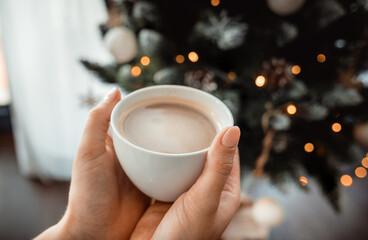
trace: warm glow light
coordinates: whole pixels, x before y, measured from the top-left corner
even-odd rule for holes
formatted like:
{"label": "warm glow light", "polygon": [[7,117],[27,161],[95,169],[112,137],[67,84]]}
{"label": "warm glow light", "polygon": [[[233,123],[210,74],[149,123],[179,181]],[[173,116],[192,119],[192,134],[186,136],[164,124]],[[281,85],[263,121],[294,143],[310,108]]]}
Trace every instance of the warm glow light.
{"label": "warm glow light", "polygon": [[193,62],[197,62],[199,58],[198,54],[195,52],[190,52],[188,55],[189,60]]}
{"label": "warm glow light", "polygon": [[211,0],[211,5],[216,7],[217,6],[220,4],[220,0]]}
{"label": "warm glow light", "polygon": [[314,145],[311,143],[306,143],[304,146],[304,150],[309,153],[313,151],[314,149]]}
{"label": "warm glow light", "polygon": [[265,77],[261,75],[257,77],[255,81],[256,86],[261,87],[263,87],[265,85],[266,81]]}
{"label": "warm glow light", "polygon": [[302,176],[299,178],[300,185],[302,186],[306,186],[308,182],[308,179],[306,177]]}
{"label": "warm glow light", "polygon": [[140,61],[143,66],[148,66],[150,63],[150,58],[146,56],[143,56]]}
{"label": "warm glow light", "polygon": [[355,170],[355,175],[360,178],[362,178],[366,177],[367,174],[367,170],[365,168],[361,167],[357,167]]}
{"label": "warm glow light", "polygon": [[318,54],[317,57],[317,61],[321,63],[325,62],[326,60],[326,56],[323,54]]}
{"label": "warm glow light", "polygon": [[301,69],[299,65],[294,65],[291,70],[294,75],[296,75],[300,73],[301,71]]}
{"label": "warm glow light", "polygon": [[363,167],[368,168],[368,158],[366,157],[367,158],[363,158],[361,162],[362,164],[362,166],[365,166]]}
{"label": "warm glow light", "polygon": [[288,104],[286,111],[287,109],[288,114],[293,115],[297,112],[297,109],[295,105],[291,104],[289,106]]}
{"label": "warm glow light", "polygon": [[232,81],[236,79],[237,76],[235,72],[229,72],[227,75],[228,79]]}
{"label": "warm glow light", "polygon": [[347,187],[352,185],[353,181],[353,180],[350,176],[345,174],[346,175],[341,176],[340,181],[343,186]]}
{"label": "warm glow light", "polygon": [[141,73],[141,68],[137,66],[133,66],[135,67],[132,67],[131,71],[131,75],[135,77],[139,76]]}
{"label": "warm glow light", "polygon": [[182,63],[186,60],[185,59],[183,55],[177,55],[175,59],[177,63],[181,64]]}
{"label": "warm glow light", "polygon": [[342,124],[336,123],[335,123],[331,126],[332,130],[333,131],[337,133],[340,132],[342,128],[341,125]]}

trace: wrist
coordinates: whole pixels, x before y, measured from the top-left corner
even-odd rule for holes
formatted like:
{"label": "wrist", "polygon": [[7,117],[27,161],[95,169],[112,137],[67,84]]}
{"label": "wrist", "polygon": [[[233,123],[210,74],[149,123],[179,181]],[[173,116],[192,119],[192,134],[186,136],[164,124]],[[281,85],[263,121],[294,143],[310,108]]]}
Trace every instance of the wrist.
{"label": "wrist", "polygon": [[[73,212],[71,207],[68,206],[67,210],[62,218],[55,226],[56,238],[57,240],[62,239],[69,240],[92,239],[101,239],[101,236],[106,236],[105,235],[105,229],[101,227],[93,227],[87,224],[76,217]],[[113,239],[111,238],[105,238],[108,239]]]}
{"label": "wrist", "polygon": [[60,240],[64,239],[66,240],[71,239],[75,239],[70,233],[68,229],[67,230],[67,225],[65,221],[64,216],[58,223],[50,227],[44,231],[33,240],[44,240],[49,239]]}

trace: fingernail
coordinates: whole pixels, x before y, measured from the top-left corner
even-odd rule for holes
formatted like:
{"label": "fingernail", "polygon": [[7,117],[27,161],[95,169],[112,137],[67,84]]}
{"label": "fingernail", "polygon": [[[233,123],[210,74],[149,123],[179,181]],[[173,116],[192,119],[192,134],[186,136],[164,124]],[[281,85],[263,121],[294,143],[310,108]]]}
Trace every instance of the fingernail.
{"label": "fingernail", "polygon": [[239,127],[235,126],[230,128],[229,128],[225,134],[224,135],[222,141],[222,145],[228,148],[232,148],[236,147],[239,141],[240,135],[240,131]]}
{"label": "fingernail", "polygon": [[113,87],[106,95],[104,99],[104,101],[109,101],[115,96],[117,88],[115,87]]}

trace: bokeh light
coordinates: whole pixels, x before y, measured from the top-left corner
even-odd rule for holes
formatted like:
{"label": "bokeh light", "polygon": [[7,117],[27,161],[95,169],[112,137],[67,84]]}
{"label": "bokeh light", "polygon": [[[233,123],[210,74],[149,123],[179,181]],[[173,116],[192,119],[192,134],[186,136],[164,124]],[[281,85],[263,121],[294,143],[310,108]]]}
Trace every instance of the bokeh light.
{"label": "bokeh light", "polygon": [[185,59],[183,55],[177,55],[175,59],[177,63],[181,64],[182,63],[186,60]]}
{"label": "bokeh light", "polygon": [[299,182],[301,186],[306,186],[308,183],[308,179],[306,177],[302,176],[299,178]]}
{"label": "bokeh light", "polygon": [[306,143],[304,146],[304,150],[309,153],[312,152],[313,152],[314,148],[314,145],[311,143]]}
{"label": "bokeh light", "polygon": [[362,164],[362,166],[365,166],[363,167],[368,168],[368,158],[366,157],[367,158],[363,158],[361,162]]}
{"label": "bokeh light", "polygon": [[337,123],[333,123],[331,127],[333,132],[337,133],[341,131],[342,127],[341,128],[341,124]]}
{"label": "bokeh light", "polygon": [[237,76],[235,72],[229,72],[227,75],[228,79],[232,81],[236,79]]}
{"label": "bokeh light", "polygon": [[353,182],[353,178],[352,180],[351,176],[344,174],[346,175],[342,175],[340,179],[341,184],[346,187],[351,186]]}
{"label": "bokeh light", "polygon": [[326,60],[326,56],[323,54],[318,54],[317,57],[317,61],[321,63],[325,62]]}
{"label": "bokeh light", "polygon": [[255,81],[255,83],[257,87],[263,87],[265,85],[266,81],[265,77],[261,75],[257,77]]}
{"label": "bokeh light", "polygon": [[297,112],[297,109],[295,105],[291,104],[288,105],[286,111],[287,109],[288,114],[293,115]]}
{"label": "bokeh light", "polygon": [[301,69],[299,65],[294,65],[291,70],[294,75],[298,75],[301,71]]}
{"label": "bokeh light", "polygon": [[216,7],[217,6],[220,4],[220,0],[211,0],[211,5]]}
{"label": "bokeh light", "polygon": [[133,66],[131,70],[131,75],[135,77],[139,76],[141,73],[141,68],[138,66]]}
{"label": "bokeh light", "polygon": [[355,170],[355,175],[360,178],[362,178],[366,177],[367,173],[367,170],[363,167],[357,167]]}
{"label": "bokeh light", "polygon": [[140,61],[143,66],[148,66],[150,63],[150,58],[146,56],[143,56],[140,60]]}
{"label": "bokeh light", "polygon": [[189,60],[192,62],[197,62],[199,58],[198,54],[197,53],[193,51],[194,52],[190,52],[188,55]]}

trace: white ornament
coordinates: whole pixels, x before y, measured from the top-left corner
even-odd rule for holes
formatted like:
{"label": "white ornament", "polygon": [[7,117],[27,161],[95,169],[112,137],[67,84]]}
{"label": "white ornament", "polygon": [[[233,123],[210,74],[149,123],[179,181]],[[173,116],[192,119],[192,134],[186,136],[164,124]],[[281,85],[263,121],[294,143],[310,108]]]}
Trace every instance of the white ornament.
{"label": "white ornament", "polygon": [[290,15],[295,13],[299,10],[301,9],[301,8],[304,4],[305,0],[267,0],[268,7],[276,14],[284,16],[286,15]]}
{"label": "white ornament", "polygon": [[137,41],[135,35],[132,31],[127,28],[123,27],[116,27],[109,30],[105,36],[104,41],[105,45],[110,53],[114,56],[117,62],[122,63],[128,62],[135,58],[137,54]]}
{"label": "white ornament", "polygon": [[252,214],[255,221],[264,226],[271,227],[273,227],[281,223],[284,217],[283,207],[279,206],[281,205],[271,198],[267,197],[264,197],[255,202],[252,209]]}

